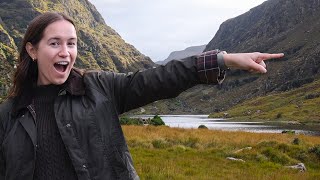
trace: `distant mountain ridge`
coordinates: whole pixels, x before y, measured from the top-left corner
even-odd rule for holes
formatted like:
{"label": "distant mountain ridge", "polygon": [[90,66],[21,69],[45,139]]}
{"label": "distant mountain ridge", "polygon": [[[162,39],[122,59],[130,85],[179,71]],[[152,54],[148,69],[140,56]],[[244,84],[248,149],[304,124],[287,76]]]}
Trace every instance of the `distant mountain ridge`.
{"label": "distant mountain ridge", "polygon": [[78,57],[75,66],[82,68],[110,70],[117,72],[127,72],[150,68],[154,66],[153,60],[139,52],[135,47],[125,42],[116,31],[107,25],[102,17],[93,5],[87,0],[1,0],[0,2],[0,96],[5,93],[10,85],[10,80],[18,55],[17,53],[21,43],[23,36],[30,21],[39,14],[50,11],[62,12],[73,18],[77,27],[78,38]]}
{"label": "distant mountain ridge", "polygon": [[174,59],[178,60],[191,56],[199,54],[205,49],[206,45],[202,45],[198,46],[192,46],[185,49],[184,50],[176,51],[171,52],[168,57],[164,60],[162,61],[158,61],[154,63],[163,65]]}

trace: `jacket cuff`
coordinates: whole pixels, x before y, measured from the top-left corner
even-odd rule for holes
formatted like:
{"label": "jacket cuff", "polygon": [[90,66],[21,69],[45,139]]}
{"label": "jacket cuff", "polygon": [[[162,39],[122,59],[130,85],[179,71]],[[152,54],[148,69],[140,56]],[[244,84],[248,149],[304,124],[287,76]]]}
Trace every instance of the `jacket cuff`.
{"label": "jacket cuff", "polygon": [[226,71],[220,68],[218,62],[218,53],[220,53],[220,50],[211,50],[213,51],[208,51],[201,54],[197,56],[197,69],[199,78],[202,83],[211,84],[221,84],[225,78],[226,72]]}
{"label": "jacket cuff", "polygon": [[217,55],[217,59],[218,65],[221,70],[229,70],[229,69],[225,64],[225,63],[224,59],[223,54],[227,54],[227,52],[225,51],[220,51]]}

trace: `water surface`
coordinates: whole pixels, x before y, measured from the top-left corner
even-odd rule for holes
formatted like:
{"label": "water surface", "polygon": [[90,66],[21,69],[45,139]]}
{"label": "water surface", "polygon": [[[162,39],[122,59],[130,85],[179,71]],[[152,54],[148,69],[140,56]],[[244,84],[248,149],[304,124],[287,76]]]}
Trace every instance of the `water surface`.
{"label": "water surface", "polygon": [[[293,130],[297,134],[316,135],[320,135],[320,130],[318,130],[301,125],[286,125],[286,126],[278,124],[279,125],[271,125],[264,122],[243,122],[235,121],[224,119],[212,118],[208,118],[208,115],[160,115],[160,116],[167,126],[171,127],[188,128],[197,128],[201,125],[205,125],[207,128],[216,130],[237,131],[242,131],[260,133],[281,133],[286,130]],[[141,115],[133,117],[147,118],[151,118],[155,115]]]}

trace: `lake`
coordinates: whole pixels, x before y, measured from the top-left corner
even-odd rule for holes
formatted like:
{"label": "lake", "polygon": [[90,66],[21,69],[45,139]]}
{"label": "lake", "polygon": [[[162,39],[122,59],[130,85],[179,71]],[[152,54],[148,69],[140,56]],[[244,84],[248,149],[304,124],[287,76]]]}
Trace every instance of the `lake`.
{"label": "lake", "polygon": [[[245,122],[241,121],[241,122],[224,119],[208,118],[208,115],[159,115],[167,126],[171,127],[188,128],[192,128],[196,129],[201,125],[205,125],[209,129],[219,130],[234,131],[242,131],[260,133],[281,133],[285,130],[293,130],[296,134],[300,134],[313,135],[320,136],[320,129],[318,128],[310,127],[302,125],[270,125],[266,123],[262,122]],[[138,115],[132,117],[147,118],[151,118],[155,115]]]}

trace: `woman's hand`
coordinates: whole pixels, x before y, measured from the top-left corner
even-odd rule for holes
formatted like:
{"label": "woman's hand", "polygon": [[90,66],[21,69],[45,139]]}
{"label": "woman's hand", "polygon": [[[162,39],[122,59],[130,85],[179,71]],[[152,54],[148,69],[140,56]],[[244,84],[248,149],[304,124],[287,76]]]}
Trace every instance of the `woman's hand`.
{"label": "woman's hand", "polygon": [[267,72],[266,67],[266,65],[264,61],[270,59],[280,58],[284,56],[284,54],[282,53],[273,54],[265,53],[253,52],[255,53],[245,53],[223,54],[225,65],[231,69],[238,69],[247,70],[251,72],[258,73],[265,73]]}

